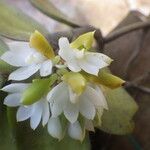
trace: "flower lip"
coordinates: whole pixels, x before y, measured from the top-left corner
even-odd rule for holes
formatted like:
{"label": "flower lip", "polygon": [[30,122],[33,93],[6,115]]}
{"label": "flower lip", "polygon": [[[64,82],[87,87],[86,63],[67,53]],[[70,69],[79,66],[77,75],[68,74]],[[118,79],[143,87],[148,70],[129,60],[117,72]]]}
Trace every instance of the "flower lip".
{"label": "flower lip", "polygon": [[77,59],[82,59],[84,56],[84,52],[85,50],[84,49],[80,50],[74,49],[75,55]]}
{"label": "flower lip", "polygon": [[38,52],[34,52],[30,54],[25,60],[26,63],[29,64],[34,64],[35,63],[36,64],[41,63],[46,60],[46,57],[42,55]]}

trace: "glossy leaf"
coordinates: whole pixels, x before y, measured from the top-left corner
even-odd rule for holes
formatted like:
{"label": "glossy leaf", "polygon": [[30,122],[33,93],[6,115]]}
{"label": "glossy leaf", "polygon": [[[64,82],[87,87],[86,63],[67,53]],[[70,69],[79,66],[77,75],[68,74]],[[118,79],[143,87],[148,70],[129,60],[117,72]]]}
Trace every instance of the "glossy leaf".
{"label": "glossy leaf", "polygon": [[54,19],[55,20],[59,21],[59,22],[63,23],[72,27],[78,27],[80,26],[75,23],[71,21],[70,20],[70,19],[59,10],[48,0],[30,0],[31,4],[33,4],[33,6],[34,6],[48,16]]}
{"label": "glossy leaf", "polygon": [[87,50],[91,48],[94,40],[94,35],[95,31],[91,32],[85,33],[81,35],[71,43],[71,47],[74,48],[80,49],[85,48]]}
{"label": "glossy leaf", "polygon": [[[16,68],[8,64],[2,60],[0,58],[0,73],[4,74],[3,73],[5,74],[8,73],[12,72],[12,71]],[[9,49],[7,45],[1,40],[0,41],[0,56],[6,51]]]}
{"label": "glossy leaf", "polygon": [[106,96],[109,110],[107,111],[105,110],[103,115],[102,118],[102,124],[100,128],[101,129],[106,132],[112,134],[122,135],[131,133],[133,130],[134,126],[133,117],[135,114],[138,108],[137,104],[136,103],[132,97],[122,88],[118,88],[114,90],[108,89],[106,89]]}
{"label": "glossy leaf", "polygon": [[48,134],[47,128],[39,127],[34,131],[31,129],[28,121],[21,122],[17,123],[16,120],[16,113],[14,109],[13,108],[9,108],[8,111],[8,115],[9,121],[12,127],[14,135],[15,135],[14,140],[16,141],[18,150],[41,150],[42,147],[42,150],[81,150],[90,150],[90,144],[89,139],[87,134],[82,144],[80,141],[74,140],[67,136],[65,136],[63,140],[59,141],[56,139],[55,139]]}
{"label": "glossy leaf", "polygon": [[35,31],[36,30],[38,30],[43,33],[44,33],[48,32],[37,22],[25,14],[19,9],[18,8],[14,8],[7,3],[3,3],[5,2],[1,0],[0,3],[0,35],[2,35],[9,38],[17,40],[23,40],[28,41],[31,33]]}

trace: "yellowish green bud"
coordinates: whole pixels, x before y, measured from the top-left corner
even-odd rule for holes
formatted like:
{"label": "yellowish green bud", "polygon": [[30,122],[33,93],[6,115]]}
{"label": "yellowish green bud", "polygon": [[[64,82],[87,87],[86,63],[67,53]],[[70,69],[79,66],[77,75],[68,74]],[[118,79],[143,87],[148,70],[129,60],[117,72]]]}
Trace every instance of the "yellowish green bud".
{"label": "yellowish green bud", "polygon": [[79,73],[71,72],[67,72],[69,73],[64,74],[62,79],[69,84],[70,88],[71,87],[73,91],[74,92],[78,95],[83,94],[81,93],[85,90],[86,84],[86,79]]}
{"label": "yellowish green bud", "polygon": [[121,87],[119,86],[124,85],[122,84],[126,82],[120,78],[116,76],[111,74],[108,70],[103,69],[102,71],[101,69],[98,75],[99,76],[95,76],[84,72],[82,74],[85,76],[87,80],[96,84],[99,84],[104,85],[108,87],[113,89],[114,88]]}
{"label": "yellowish green bud", "polygon": [[89,32],[81,35],[75,40],[70,44],[72,48],[83,49],[83,48],[87,50],[89,50],[92,46],[94,39],[94,35],[95,31],[91,32]]}
{"label": "yellowish green bud", "polygon": [[55,56],[54,52],[52,47],[47,40],[40,32],[36,31],[31,35],[30,40],[30,47],[31,47],[35,49],[39,52],[41,53],[46,57],[50,59],[54,58]]}
{"label": "yellowish green bud", "polygon": [[37,101],[38,101],[49,91],[51,87],[50,86],[57,80],[57,76],[55,75],[53,75],[49,78],[41,79],[37,79],[33,80],[33,83],[24,91],[21,102],[22,102],[23,105],[30,105],[36,102]]}

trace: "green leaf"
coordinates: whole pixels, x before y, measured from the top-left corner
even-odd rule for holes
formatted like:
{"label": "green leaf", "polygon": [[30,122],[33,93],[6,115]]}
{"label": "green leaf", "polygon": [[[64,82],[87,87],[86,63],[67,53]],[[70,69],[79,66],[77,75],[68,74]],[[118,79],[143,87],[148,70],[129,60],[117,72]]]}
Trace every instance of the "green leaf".
{"label": "green leaf", "polygon": [[17,40],[23,40],[28,41],[31,34],[33,32],[36,30],[40,31],[42,33],[46,33],[47,31],[37,22],[25,14],[19,9],[18,8],[14,8],[7,3],[3,3],[5,2],[1,0],[0,3],[0,35],[2,35],[9,38]]}
{"label": "green leaf", "polygon": [[59,10],[48,0],[30,0],[31,4],[41,11],[42,12],[48,16],[54,19],[55,20],[59,21],[59,22],[63,23],[72,27],[78,27],[80,26],[75,23],[71,21],[70,20],[70,19]]}
{"label": "green leaf", "polygon": [[84,34],[81,35],[71,43],[71,47],[74,48],[80,49],[85,48],[87,50],[89,50],[92,46],[94,39],[94,35],[95,31],[91,32],[88,32]]}
{"label": "green leaf", "polygon": [[30,105],[41,99],[42,96],[43,98],[43,94],[44,95],[49,91],[51,87],[50,86],[56,81],[57,77],[54,75],[53,75],[49,78],[41,79],[37,79],[33,80],[33,82],[24,92],[22,96],[22,97],[21,101],[23,105]]}
{"label": "green leaf", "polygon": [[108,89],[106,89],[106,96],[109,110],[108,111],[104,111],[104,113],[102,117],[102,124],[100,128],[101,129],[106,132],[112,134],[123,135],[128,134],[132,132],[134,127],[133,117],[135,114],[138,108],[137,104],[136,103],[132,97],[122,88],[118,88],[114,90]]}
{"label": "green leaf", "polygon": [[47,129],[40,126],[35,131],[30,128],[29,121],[26,121],[17,123],[16,120],[16,113],[14,109],[10,108],[8,110],[9,123],[10,121],[13,131],[14,135],[14,140],[16,141],[18,150],[57,150],[90,150],[90,144],[89,139],[87,134],[85,138],[85,139],[82,143],[78,141],[74,140],[67,136],[65,136],[63,140],[59,141],[56,139],[55,139],[49,135]]}
{"label": "green leaf", "polygon": [[[16,68],[8,64],[2,60],[0,58],[0,73],[4,74],[2,73],[6,74],[11,72]],[[0,39],[0,56],[9,49],[7,45]]]}
{"label": "green leaf", "polygon": [[3,100],[6,95],[4,92],[0,91],[0,150],[9,150],[9,149],[13,150],[17,150],[16,147],[15,140],[13,139],[11,131],[8,123],[6,109],[5,105],[3,105]]}

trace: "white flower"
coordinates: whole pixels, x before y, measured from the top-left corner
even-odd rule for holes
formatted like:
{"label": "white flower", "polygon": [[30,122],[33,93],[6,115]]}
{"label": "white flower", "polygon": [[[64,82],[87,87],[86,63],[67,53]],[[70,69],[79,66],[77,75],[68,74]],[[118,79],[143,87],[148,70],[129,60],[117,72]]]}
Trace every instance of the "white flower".
{"label": "white flower", "polygon": [[59,54],[66,62],[67,67],[72,71],[74,72],[78,72],[82,70],[81,69],[90,74],[97,75],[98,75],[99,69],[103,68],[107,66],[111,63],[112,59],[111,59],[107,56],[101,53],[91,52],[89,52],[83,49],[81,50],[71,48],[71,47],[67,38],[63,37],[59,39]]}
{"label": "white flower", "polygon": [[85,130],[91,131],[95,131],[94,128],[94,126],[92,120],[88,120],[88,119],[83,120],[84,122],[84,127],[82,128],[79,121],[75,121],[74,123],[65,124],[66,125],[63,130],[64,123],[63,123],[59,117],[51,117],[48,122],[48,131],[51,136],[60,140],[63,139],[64,135],[68,133],[69,136],[74,139],[77,140],[83,141],[83,140],[85,136]]}
{"label": "white flower", "polygon": [[4,100],[4,104],[10,107],[15,107],[19,106],[16,117],[18,122],[26,120],[30,118],[30,125],[32,129],[36,129],[42,119],[42,124],[44,127],[47,123],[49,119],[50,115],[49,105],[47,100],[45,99],[47,98],[43,98],[35,103],[31,105],[25,106],[21,104],[21,101],[22,95],[24,91],[30,84],[20,83],[15,83],[4,87],[2,90],[8,92],[9,94]]}
{"label": "white flower", "polygon": [[28,78],[34,74],[39,70],[40,70],[40,75],[43,76],[47,76],[51,74],[52,72],[52,62],[51,60],[47,58],[39,52],[32,48],[30,48],[29,43],[25,42],[13,42],[8,44],[10,45],[9,46],[10,50],[4,53],[0,58],[9,64],[13,66],[20,67],[20,68],[13,72],[9,75],[9,80],[23,80]]}
{"label": "white flower", "polygon": [[[96,89],[89,85],[87,85],[85,90],[84,91],[80,96],[75,94],[71,89],[67,83],[63,82],[61,82],[50,91],[47,96],[47,100],[50,102],[51,112],[52,117],[56,118],[57,117],[62,113],[64,113],[65,117],[69,120],[70,123],[74,123],[77,121],[79,113],[81,113],[85,118],[89,120],[93,120],[95,116],[96,112],[96,110],[100,108],[103,109],[108,109],[106,100],[102,92],[98,86],[97,89]],[[78,99],[76,100],[73,99]]]}
{"label": "white flower", "polygon": [[79,121],[77,121],[73,123],[69,123],[69,125],[65,128],[68,130],[64,131],[63,131],[61,122],[60,121],[59,117],[53,118],[52,116],[49,120],[48,125],[48,131],[51,136],[60,140],[63,138],[64,134],[67,134],[64,132],[68,132],[68,134],[71,138],[82,141],[84,137],[84,133],[82,132],[84,132],[81,127]]}
{"label": "white flower", "polygon": [[[51,114],[52,115],[48,122],[48,130],[49,134],[55,138],[58,138],[60,141],[63,137],[65,132],[68,132],[68,134],[71,138],[82,141],[84,138],[85,133],[85,129],[89,131],[94,131],[93,119],[94,119],[97,112],[97,109],[103,111],[103,109],[108,109],[107,103],[105,98],[101,90],[98,86],[93,87],[92,85],[88,84],[85,89],[81,95],[78,95],[74,93],[66,82],[61,82],[50,91],[47,96],[47,100],[50,102]],[[66,131],[62,128],[62,124],[64,123],[60,121],[61,116],[62,118],[62,112],[66,118],[69,122],[70,123],[66,125]],[[83,116],[84,123],[84,127],[81,127],[81,125],[78,119],[79,113]],[[76,99],[78,100],[73,100]]]}

